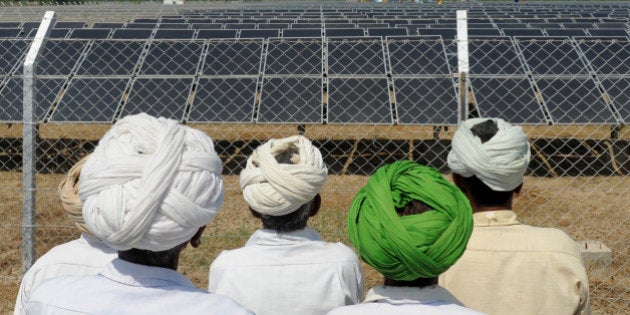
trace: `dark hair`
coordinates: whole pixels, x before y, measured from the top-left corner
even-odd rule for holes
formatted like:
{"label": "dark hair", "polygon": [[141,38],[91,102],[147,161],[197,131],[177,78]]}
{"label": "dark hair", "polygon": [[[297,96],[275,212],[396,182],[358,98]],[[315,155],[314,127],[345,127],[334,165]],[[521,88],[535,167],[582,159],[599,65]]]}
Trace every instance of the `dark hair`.
{"label": "dark hair", "polygon": [[[474,175],[470,177],[462,177],[462,178],[466,185],[469,192],[474,196],[477,203],[482,206],[503,206],[508,202],[512,195],[512,191],[495,191]],[[470,129],[474,136],[479,137],[482,143],[489,141],[498,131],[498,125],[492,120],[490,119],[486,121],[475,125]]]}
{"label": "dark hair", "polygon": [[[296,210],[288,214],[280,216],[275,216],[258,213],[264,228],[274,230],[278,232],[289,232],[304,229],[310,216],[312,208],[314,204],[312,200],[301,206]],[[277,162],[281,164],[295,164],[296,160],[295,159],[299,157],[299,150],[296,146],[292,145],[285,150],[278,153],[275,157]]]}
{"label": "dark hair", "polygon": [[423,202],[418,200],[410,200],[404,207],[400,208],[396,208],[396,211],[399,216],[403,216],[416,214],[420,214],[430,210],[432,210],[432,208]]}
{"label": "dark hair", "polygon": [[150,266],[162,267],[169,266],[177,267],[178,263],[179,254],[183,247],[180,245],[167,250],[158,252],[147,250],[134,248],[124,251],[118,251],[119,258],[129,262]]}

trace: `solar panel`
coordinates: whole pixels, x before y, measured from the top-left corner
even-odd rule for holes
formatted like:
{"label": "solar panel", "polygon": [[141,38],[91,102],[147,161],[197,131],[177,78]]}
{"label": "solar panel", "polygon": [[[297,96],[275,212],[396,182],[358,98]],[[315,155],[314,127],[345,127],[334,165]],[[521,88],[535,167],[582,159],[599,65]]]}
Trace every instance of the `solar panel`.
{"label": "solar panel", "polygon": [[197,41],[190,42],[182,41],[154,41],[151,45],[142,65],[140,73],[143,75],[192,75],[196,73],[197,68],[203,47],[203,42]]}
{"label": "solar panel", "polygon": [[505,35],[508,36],[542,36],[544,35],[542,31],[543,30],[538,29],[514,28],[503,28],[502,30]]}
{"label": "solar panel", "polygon": [[65,28],[81,28],[86,27],[87,23],[86,22],[78,21],[57,21],[54,26],[54,28],[60,28],[58,29]]}
{"label": "solar panel", "polygon": [[337,38],[328,38],[328,74],[334,75],[341,74],[385,74],[385,66],[383,46],[380,38],[373,38],[366,37],[364,38],[349,38],[345,39]]}
{"label": "solar panel", "polygon": [[141,23],[131,22],[133,23],[128,23],[124,26],[128,29],[154,29],[157,24],[158,23]]}
{"label": "solar panel", "polygon": [[545,124],[546,122],[543,111],[536,98],[535,93],[529,81],[526,77],[516,78],[486,78],[470,77],[470,83],[473,89],[478,112],[479,111],[481,117],[498,117],[510,122],[520,124]]}
{"label": "solar panel", "polygon": [[576,50],[568,38],[556,37],[541,37],[527,38],[517,37],[518,44],[521,48],[525,60],[533,74],[555,74],[559,75],[580,74],[587,74],[586,66],[582,63]]}
{"label": "solar panel", "polygon": [[96,40],[88,51],[84,60],[76,71],[76,75],[105,76],[119,75],[126,76],[132,75],[136,66],[144,45],[144,41],[123,41],[101,40]]}
{"label": "solar panel", "polygon": [[394,76],[405,75],[424,75],[449,74],[450,72],[446,58],[446,54],[442,40],[438,36],[432,37],[405,37],[399,38],[395,37],[389,38],[387,42],[388,54],[391,67],[391,72]]}
{"label": "solar panel", "polygon": [[189,28],[190,24],[186,23],[160,23],[158,26],[159,29],[178,29],[180,30]]}
{"label": "solar panel", "polygon": [[162,117],[174,119],[180,121],[183,119],[186,106],[188,102],[193,78],[135,78],[127,100],[122,111],[122,116],[144,112],[155,117]]}
{"label": "solar panel", "polygon": [[322,29],[322,24],[320,23],[303,23],[297,22],[299,23],[293,23],[291,27],[294,29]]}
{"label": "solar panel", "polygon": [[20,68],[17,64],[20,64],[24,58],[30,44],[30,40],[10,39],[0,39],[0,75],[7,75],[12,74]]}
{"label": "solar panel", "polygon": [[22,30],[21,28],[0,28],[0,38],[15,38],[19,35],[21,34]]}
{"label": "solar panel", "polygon": [[111,31],[112,30],[108,28],[100,29],[91,28],[93,29],[74,29],[68,38],[85,39],[104,39],[108,37]]}
{"label": "solar panel", "polygon": [[255,23],[226,23],[225,25],[225,29],[237,29],[235,30],[242,29],[252,29],[256,27]]}
{"label": "solar panel", "polygon": [[154,30],[150,29],[115,29],[113,34],[111,38],[114,39],[146,39],[150,38]]}
{"label": "solar panel", "polygon": [[604,89],[621,116],[622,121],[626,124],[630,123],[630,78],[625,77],[619,78],[608,77],[610,78],[601,79],[601,82]]}
{"label": "solar panel", "polygon": [[309,29],[305,28],[302,28],[298,29],[284,29],[282,33],[282,37],[290,38],[309,37],[321,37],[322,35],[322,30],[319,28]]}
{"label": "solar panel", "polygon": [[339,37],[337,36],[345,37],[360,36],[364,36],[364,30],[362,29],[350,28],[326,28],[325,31],[325,36],[330,37]]}
{"label": "solar panel", "polygon": [[470,75],[492,75],[496,74],[507,75],[524,75],[523,67],[521,62],[512,43],[508,37],[502,37],[480,38],[471,37],[469,40],[469,53]]}
{"label": "solar panel", "polygon": [[20,26],[21,22],[17,21],[2,21],[4,22],[0,22],[0,28],[20,28]]}
{"label": "solar panel", "polygon": [[[0,91],[0,121],[7,122],[20,122],[23,118],[23,78],[8,78],[4,86]],[[47,113],[57,97],[65,80],[57,78],[53,79],[45,78],[40,78],[35,80],[35,95],[33,96],[34,104],[34,119],[39,122],[43,121]]]}
{"label": "solar panel", "polygon": [[92,26],[92,28],[108,28],[112,29],[119,28],[123,28],[125,24],[126,23],[121,23],[103,22],[95,22]]}
{"label": "solar panel", "polygon": [[587,32],[592,36],[629,36],[629,34],[626,30],[622,29],[587,29]]}
{"label": "solar panel", "polygon": [[458,108],[457,97],[452,78],[394,78],[394,94],[396,106],[397,120],[399,124],[412,124],[416,125],[433,124],[438,124],[442,125],[447,124],[453,125],[458,123]]}
{"label": "solar panel", "polygon": [[289,74],[322,74],[322,41],[319,39],[269,39],[266,56],[264,72],[268,75]]}
{"label": "solar panel", "polygon": [[620,41],[612,38],[610,39],[590,39],[587,37],[577,41],[580,48],[589,62],[596,74],[611,75],[630,75],[630,42],[626,41]]}
{"label": "solar panel", "polygon": [[258,118],[258,122],[279,123],[322,123],[322,78],[296,77],[265,77],[263,80],[262,90]]}
{"label": "solar panel", "polygon": [[193,39],[195,34],[195,30],[189,29],[158,29],[155,34],[154,37],[156,39]]}
{"label": "solar panel", "polygon": [[192,26],[193,29],[221,29],[222,27],[222,25],[221,24],[209,23],[193,23]]}
{"label": "solar panel", "polygon": [[241,29],[239,38],[260,38],[279,37],[280,30],[278,29]]}
{"label": "solar panel", "polygon": [[71,81],[64,94],[52,115],[50,121],[63,122],[112,122],[117,109],[122,99],[126,87],[129,81],[129,78],[74,78]]}
{"label": "solar panel", "polygon": [[42,51],[41,56],[36,66],[35,73],[41,75],[69,75],[74,68],[80,56],[86,47],[87,41],[79,40],[60,40],[52,39],[45,42]]}
{"label": "solar panel", "polygon": [[339,123],[350,123],[392,124],[392,117],[388,84],[386,78],[329,78],[328,89],[328,122],[332,124]]}
{"label": "solar panel", "polygon": [[390,36],[404,36],[408,35],[407,30],[406,28],[368,28],[367,31],[368,36],[383,36],[381,37]]}
{"label": "solar panel", "polygon": [[586,33],[581,29],[546,29],[547,34],[550,36],[571,36],[569,37],[578,36],[586,36]]}
{"label": "solar panel", "polygon": [[499,36],[501,35],[499,29],[493,28],[469,28],[468,31],[468,35],[471,36]]}
{"label": "solar panel", "polygon": [[258,29],[268,29],[277,30],[281,29],[288,28],[289,23],[262,23],[258,24]]}
{"label": "solar panel", "polygon": [[231,40],[229,41],[212,41],[208,42],[208,52],[204,60],[202,72],[205,75],[258,75],[260,69],[263,44],[262,40]]}
{"label": "solar panel", "polygon": [[200,39],[211,39],[232,38],[236,38],[238,30],[234,29],[233,30],[215,29],[201,29],[198,31],[197,38]]}
{"label": "solar panel", "polygon": [[238,122],[251,123],[253,120],[253,114],[254,104],[256,97],[256,86],[257,78],[252,77],[250,78],[200,78],[197,87],[193,104],[188,119],[189,122]]}
{"label": "solar panel", "polygon": [[597,88],[594,82],[589,78],[538,78],[536,82],[542,97],[554,123],[559,124],[571,124],[578,123],[585,124],[614,123],[615,120],[602,95]]}

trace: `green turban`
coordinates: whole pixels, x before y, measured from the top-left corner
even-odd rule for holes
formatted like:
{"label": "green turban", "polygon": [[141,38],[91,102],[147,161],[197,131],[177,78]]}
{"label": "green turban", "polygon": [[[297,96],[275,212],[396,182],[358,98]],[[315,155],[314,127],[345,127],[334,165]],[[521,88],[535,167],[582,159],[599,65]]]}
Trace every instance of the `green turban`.
{"label": "green turban", "polygon": [[[472,231],[472,209],[466,196],[455,186],[449,182],[435,169],[406,160],[380,167],[353,199],[348,215],[348,230],[350,238],[363,260],[390,279],[410,281],[420,278],[433,278],[447,270],[463,253]],[[402,208],[412,200],[418,200],[429,206],[431,210],[418,214],[399,216],[396,209]]]}

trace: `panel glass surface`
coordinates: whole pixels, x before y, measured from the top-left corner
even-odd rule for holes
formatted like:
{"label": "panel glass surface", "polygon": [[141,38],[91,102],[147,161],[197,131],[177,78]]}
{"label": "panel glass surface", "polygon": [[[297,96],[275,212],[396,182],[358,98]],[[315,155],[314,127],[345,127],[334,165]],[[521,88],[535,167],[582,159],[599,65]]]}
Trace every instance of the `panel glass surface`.
{"label": "panel glass surface", "polygon": [[522,51],[526,62],[534,75],[541,74],[571,75],[580,74],[587,74],[587,69],[581,60],[575,48],[568,38],[555,37],[551,38],[537,37],[533,38],[521,37],[517,37],[518,43]]}
{"label": "panel glass surface", "polygon": [[630,124],[630,78],[625,77],[623,78],[610,78],[602,79],[601,82],[606,92],[611,99],[613,104],[619,113],[623,122],[626,124]]}
{"label": "panel glass surface", "polygon": [[495,74],[508,75],[522,75],[525,73],[521,62],[512,43],[508,37],[484,38],[475,38],[473,37],[469,39],[469,54],[470,74],[491,75]]}
{"label": "panel glass surface", "polygon": [[328,86],[328,122],[332,124],[337,123],[358,123],[381,124],[392,124],[392,117],[387,79],[383,78],[367,78],[363,79],[351,78],[330,78]]}
{"label": "panel glass surface", "polygon": [[0,75],[5,75],[14,73],[15,71],[22,72],[22,67],[18,66],[19,63],[20,65],[23,61],[30,44],[30,40],[2,39],[0,42]]}
{"label": "panel glass surface", "polygon": [[593,69],[597,74],[612,75],[630,75],[630,41],[621,41],[614,39],[590,39],[587,38],[578,40],[578,44],[580,48],[589,62]]}
{"label": "panel glass surface", "polygon": [[399,124],[419,124],[417,125],[429,124],[450,125],[457,124],[458,118],[458,109],[457,96],[454,87],[453,82],[451,78],[394,78],[394,89],[396,101],[396,111]]}
{"label": "panel glass surface", "polygon": [[[23,78],[9,78],[0,92],[0,121],[7,122],[17,122],[22,121],[23,105]],[[41,122],[44,118],[57,97],[65,80],[66,79],[58,79],[40,78],[35,80],[34,111],[34,120]]]}
{"label": "panel glass surface", "polygon": [[186,105],[188,103],[191,86],[193,78],[137,78],[134,83],[129,93],[129,96],[124,106],[122,116],[144,112],[153,116],[159,117],[161,116],[181,121],[183,118]]}
{"label": "panel glass surface", "polygon": [[58,104],[51,117],[50,121],[67,122],[112,122],[117,109],[121,101],[129,79],[88,78],[80,79],[75,78],[70,83],[59,104]]}
{"label": "panel glass surface", "polygon": [[154,41],[149,49],[141,68],[141,75],[191,75],[195,74],[203,46],[203,42],[198,41],[194,42],[164,41]]}
{"label": "panel glass surface", "polygon": [[272,78],[266,77],[263,81],[260,105],[258,118],[258,122],[285,123],[322,123],[322,82],[320,78],[298,78],[294,77],[286,78]]}
{"label": "panel glass surface", "polygon": [[86,46],[87,41],[81,40],[53,40],[55,39],[46,41],[43,47],[41,55],[36,66],[35,73],[41,75],[69,75],[75,66]]}
{"label": "panel glass surface", "polygon": [[206,75],[256,75],[259,73],[263,44],[262,40],[231,40],[229,41],[210,41],[208,44],[209,48],[203,66],[202,73]]}
{"label": "panel glass surface", "polygon": [[139,57],[144,45],[144,41],[126,41],[98,40],[93,43],[88,52],[84,60],[76,73],[78,75],[104,76],[113,75],[131,75],[136,67]]}
{"label": "panel glass surface", "polygon": [[595,85],[595,83],[590,79],[541,78],[536,80],[537,84],[541,91],[542,97],[550,113],[552,119],[554,123],[567,124],[578,123],[587,124],[612,123],[615,121],[611,111],[605,103],[602,95]]}
{"label": "panel glass surface", "polygon": [[387,42],[392,75],[421,75],[444,74],[450,73],[442,40],[437,37],[433,38],[411,38],[389,38]]}
{"label": "panel glass surface", "polygon": [[249,123],[253,121],[253,112],[256,93],[256,78],[200,78],[197,87],[196,93],[189,117],[188,121],[193,122],[240,122]]}
{"label": "panel glass surface", "polygon": [[546,122],[542,109],[537,100],[533,89],[528,79],[524,77],[520,78],[483,78],[471,77],[470,82],[474,92],[477,108],[481,117],[498,117],[512,123],[521,124],[545,124]]}
{"label": "panel glass surface", "polygon": [[322,41],[319,39],[292,39],[276,40],[270,39],[268,45],[268,49],[266,55],[265,68],[264,72],[267,74],[322,74]]}
{"label": "panel glass surface", "polygon": [[344,39],[330,38],[328,41],[328,73],[332,75],[337,74],[385,74],[385,67],[383,46],[380,38],[354,38]]}

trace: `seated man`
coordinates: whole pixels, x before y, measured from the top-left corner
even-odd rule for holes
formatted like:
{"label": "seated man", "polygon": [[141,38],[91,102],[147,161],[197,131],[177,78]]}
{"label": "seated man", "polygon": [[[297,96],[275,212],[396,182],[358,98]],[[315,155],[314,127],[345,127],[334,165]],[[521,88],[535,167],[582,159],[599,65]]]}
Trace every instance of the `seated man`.
{"label": "seated man", "polygon": [[84,157],[72,167],[59,186],[59,194],[64,211],[81,232],[80,237],[75,240],[56,246],[40,257],[23,276],[18,294],[14,311],[16,315],[25,313],[25,308],[32,292],[41,284],[47,280],[63,275],[95,275],[108,263],[117,257],[117,251],[109,247],[93,235],[86,226],[81,213],[82,204],[78,195],[78,183],[80,171],[88,157]]}
{"label": "seated man", "polygon": [[351,314],[363,315],[374,314],[482,314],[465,307],[445,289],[437,285],[437,277],[451,266],[463,253],[472,229],[472,211],[468,202],[460,190],[444,179],[437,170],[409,161],[400,161],[380,167],[353,199],[348,215],[348,231],[351,241],[357,249],[362,259],[384,275],[384,285],[371,288],[362,304],[339,308],[329,313],[334,315]]}
{"label": "seated man", "polygon": [[448,163],[452,171],[455,184],[466,194],[473,208],[474,229],[466,250],[461,259],[440,278],[440,283],[468,306],[492,314],[571,314],[590,313],[588,301],[588,281],[578,245],[565,233],[557,229],[536,227],[521,224],[512,210],[513,199],[521,190],[524,177],[530,158],[530,149],[527,138],[521,127],[513,126],[500,119],[477,118],[464,121],[456,132],[452,141],[452,149],[448,156]]}
{"label": "seated man", "polygon": [[118,258],[109,263],[99,274],[90,276],[63,276],[44,282],[32,295],[26,306],[27,314],[245,314],[252,314],[229,298],[211,294],[197,288],[183,275],[176,271],[180,253],[190,242],[193,247],[198,247],[205,224],[211,221],[222,205],[224,189],[221,174],[222,166],[211,139],[201,131],[180,125],[176,121],[162,118],[158,119],[145,114],[123,117],[104,136],[81,170],[79,186],[83,217],[89,229],[109,246],[118,250]]}
{"label": "seated man", "polygon": [[244,197],[253,215],[262,221],[263,229],[257,230],[242,248],[222,252],[210,266],[209,291],[231,297],[258,315],[273,314],[323,314],[336,307],[357,303],[363,296],[363,278],[357,256],[351,249],[340,243],[328,243],[323,241],[316,231],[307,226],[307,220],[318,212],[321,201],[319,193],[327,178],[327,170],[319,150],[307,139],[301,136],[294,136],[286,138],[270,140],[256,149],[248,159],[246,167],[240,174],[240,183]]}

